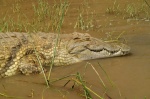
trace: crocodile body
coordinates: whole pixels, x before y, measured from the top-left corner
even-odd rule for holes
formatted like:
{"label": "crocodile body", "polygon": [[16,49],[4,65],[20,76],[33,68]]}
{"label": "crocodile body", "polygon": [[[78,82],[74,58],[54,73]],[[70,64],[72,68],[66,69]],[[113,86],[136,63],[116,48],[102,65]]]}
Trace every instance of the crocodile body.
{"label": "crocodile body", "polygon": [[111,57],[125,55],[129,53],[130,49],[127,45],[120,43],[107,43],[99,39],[90,36],[89,34],[85,33],[79,33],[75,32],[70,34],[64,34],[44,33],[41,32],[37,33],[30,33],[32,34],[24,33],[13,32],[9,33],[0,33],[0,78],[1,78],[14,75],[18,73],[22,73],[26,75],[33,73],[40,73],[42,70],[40,66],[40,65],[45,66],[49,66],[52,62],[53,59],[54,66],[67,65],[83,61],[84,60],[88,60],[92,59],[101,58]]}

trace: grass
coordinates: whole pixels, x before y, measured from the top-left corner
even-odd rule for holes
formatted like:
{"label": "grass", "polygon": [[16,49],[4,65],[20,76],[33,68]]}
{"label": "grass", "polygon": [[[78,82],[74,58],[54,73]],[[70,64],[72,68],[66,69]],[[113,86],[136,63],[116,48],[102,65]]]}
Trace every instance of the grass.
{"label": "grass", "polygon": [[[84,0],[80,7],[77,9],[79,14],[78,15],[77,19],[74,26],[74,29],[79,29],[89,31],[89,30],[93,30],[94,26],[95,28],[94,21],[95,21],[94,18],[94,11],[91,12],[89,8],[90,8],[88,2],[89,1]],[[89,13],[90,12],[92,13]]]}
{"label": "grass", "polygon": [[106,9],[106,13],[110,14],[119,15],[117,14],[123,15],[123,19],[140,19],[149,20],[150,18],[150,9],[149,11],[150,7],[148,3],[147,0],[141,0],[135,3],[134,1],[134,3],[130,3],[126,4],[123,8],[121,8],[117,1],[118,0],[115,0],[112,6],[111,6]]}
{"label": "grass", "polygon": [[[63,6],[62,9],[61,15],[62,15],[60,19],[60,21],[57,27],[58,27],[57,30],[58,34],[56,38],[57,38],[55,42],[56,42],[55,45],[54,51],[53,55],[52,62],[50,65],[50,71],[48,77],[48,82],[50,80],[52,68],[54,64],[54,61],[56,53],[57,53],[56,48],[59,42],[57,41],[59,41],[59,37],[61,29],[63,22],[64,16],[66,12],[66,10],[65,12],[66,6]],[[65,3],[67,3],[66,1]]]}
{"label": "grass", "polygon": [[0,93],[0,96],[2,96],[6,98],[11,98],[18,99],[22,99],[22,97],[11,96],[4,93]]}
{"label": "grass", "polygon": [[34,13],[32,19],[33,20],[28,20],[30,19],[27,14],[22,12],[21,10],[21,6],[17,1],[15,5],[14,3],[12,7],[12,13],[13,11],[11,18],[10,16],[7,12],[1,16],[5,16],[4,17],[0,19],[0,31],[3,32],[16,31],[21,32],[25,31],[26,32],[34,32],[41,31],[45,32],[54,31],[59,31],[60,27],[58,26],[63,23],[65,14],[66,14],[69,6],[70,5],[68,1],[66,0],[59,3],[54,3],[56,4],[51,5],[46,1],[42,0],[38,0],[37,4],[32,3],[33,13]]}
{"label": "grass", "polygon": [[113,7],[109,7],[106,9],[106,13],[113,14],[119,14],[120,12],[120,6],[117,2],[117,0],[115,0],[112,6]]}
{"label": "grass", "polygon": [[[84,95],[81,95],[87,99],[93,99],[92,96],[95,95],[98,99],[104,99],[103,97],[98,94],[90,88],[88,86],[84,76],[85,76],[85,75],[86,69],[83,74],[82,76],[78,71],[76,74],[71,74],[57,79],[53,80],[52,79],[50,83],[53,83],[58,82],[65,79],[69,78],[69,79],[64,85],[64,87],[68,85],[67,84],[71,82],[71,81],[75,82],[73,86],[72,85],[72,89],[74,89],[74,87],[79,87],[79,86],[83,89]],[[91,63],[87,62],[86,66],[85,64],[85,70],[89,65],[92,69],[90,70],[93,70],[96,74],[102,85],[105,89],[105,93],[104,94],[108,97],[110,98],[109,94],[108,96],[107,93],[108,89],[109,90],[106,86],[104,82],[100,76],[100,75],[93,65]],[[102,70],[105,74],[107,78],[112,86],[112,87],[116,86],[114,84],[107,73],[104,69],[100,64],[99,62],[98,64]],[[71,80],[70,78],[71,76]],[[91,95],[92,93],[93,95]],[[120,94],[120,91],[119,92]]]}
{"label": "grass", "polygon": [[124,31],[122,32],[118,35],[116,36],[115,34],[117,33],[114,31],[110,32],[108,32],[106,33],[107,37],[103,40],[106,42],[111,43],[127,43],[126,39],[122,37],[124,36],[122,35],[126,32]]}
{"label": "grass", "polygon": [[[79,72],[75,73],[77,74],[73,74],[65,76],[61,78],[56,79],[56,80],[50,82],[53,83],[59,81],[60,81],[69,77],[72,77],[72,79],[68,80],[67,83],[64,84],[65,87],[70,81],[74,81],[76,84],[74,85],[73,86],[72,88],[74,88],[74,87],[80,85],[82,87],[84,94],[83,96],[87,99],[93,99],[91,95],[92,92],[96,97],[97,95],[98,99],[104,99],[102,97],[88,87],[87,86],[84,79],[83,78]],[[77,83],[79,85],[77,85],[76,85]],[[77,78],[74,78],[75,77]]]}
{"label": "grass", "polygon": [[130,5],[129,3],[125,9],[125,13],[126,12],[128,16],[126,17],[131,18],[135,18],[139,16],[139,10],[134,3],[131,3]]}
{"label": "grass", "polygon": [[[12,5],[12,16],[8,16],[10,15],[6,12],[7,13],[3,14],[4,17],[0,19],[0,31],[3,32],[13,32],[11,31],[20,32],[24,32],[24,31],[28,33],[41,31],[46,32],[51,31],[55,31],[58,33],[55,45],[54,54],[52,59],[52,63],[50,64],[50,68],[49,73],[47,78],[46,75],[44,72],[44,70],[39,57],[38,53],[35,48],[34,48],[37,59],[42,70],[43,76],[45,80],[47,87],[49,88],[51,84],[57,81],[59,81],[70,76],[74,76],[74,75],[69,75],[65,77],[57,79],[58,80],[52,81],[51,74],[51,73],[55,56],[56,52],[57,54],[56,47],[57,46],[59,39],[59,35],[67,12],[70,4],[67,0],[63,1],[60,1],[60,3],[55,2],[53,5],[51,5],[46,1],[42,0],[38,0],[37,3],[38,4],[32,4],[33,12],[33,17],[30,21],[26,13],[23,13],[21,7],[20,2],[24,2],[22,1],[18,2],[17,0],[16,3]],[[77,77],[77,79],[73,79],[71,80],[81,85],[81,83],[85,93],[85,96],[87,99],[92,98],[89,92],[89,91],[93,93],[95,92],[91,90],[84,84],[80,74],[78,73],[75,75]],[[88,19],[88,22],[83,24],[80,24],[82,25],[77,27],[84,27],[84,29],[90,28],[88,27],[90,26],[91,28],[92,20],[93,19]],[[83,6],[88,6],[88,2],[84,1],[85,5]],[[10,97],[4,94],[1,94],[1,96],[8,97]],[[99,95],[95,93],[97,97]],[[80,13],[80,18],[82,17]],[[35,46],[34,44],[33,42],[33,46]],[[81,20],[79,19],[78,19],[79,21]],[[86,22],[85,20],[84,22]],[[15,17],[12,17],[13,16]]]}
{"label": "grass", "polygon": [[40,58],[38,52],[37,53],[34,43],[33,45],[35,53],[36,56],[39,63],[41,70],[42,68],[42,73],[44,77],[47,87],[51,86],[50,85],[48,80],[44,71],[44,69],[40,60]]}
{"label": "grass", "polygon": [[100,99],[104,99],[103,98],[89,88],[87,87],[82,78],[80,74],[80,73],[77,72],[77,76],[76,79],[71,79],[73,80],[77,83],[81,85],[82,85],[84,91],[85,97],[87,99],[92,99],[92,97],[90,93],[91,92],[95,95]]}
{"label": "grass", "polygon": [[20,7],[19,3],[15,3],[17,4],[13,4],[12,9],[13,13],[19,13],[20,11],[21,5]]}
{"label": "grass", "polygon": [[83,17],[83,12],[81,12],[78,17],[74,27],[76,29],[86,30],[90,30],[93,29],[94,25],[93,24],[94,19],[92,14],[89,18],[89,15],[87,15],[88,17],[87,18]]}
{"label": "grass", "polygon": [[[65,20],[70,6],[70,4],[68,0],[57,2],[52,3],[54,4],[50,4],[49,2],[42,0],[38,0],[36,4],[32,4],[33,15],[32,19],[25,13],[23,13],[21,7],[20,2],[23,2],[23,0],[12,5],[12,9],[11,11],[13,12],[11,18],[7,11],[4,13],[2,18],[0,18],[0,32],[10,32],[14,31],[23,32],[28,32],[28,33],[32,32],[36,32],[40,31],[45,32],[53,31],[58,33],[57,38],[55,42],[55,47],[53,55],[52,62],[50,65],[50,69],[48,74],[48,78],[44,72],[43,67],[40,62],[39,56],[35,48],[35,53],[37,57],[39,63],[43,71],[43,74],[47,87],[50,87],[53,83],[58,82],[67,78],[72,77],[72,78],[67,81],[64,85],[65,87],[69,82],[73,81],[75,84],[75,86],[79,85],[83,90],[84,94],[83,96],[87,99],[92,99],[93,94],[94,95],[100,99],[104,99],[103,97],[98,94],[90,88],[88,86],[83,76],[78,71],[76,74],[72,74],[59,78],[55,80],[52,80],[51,75],[51,74],[53,67],[55,55],[57,52],[56,47],[58,43],[59,39],[59,33],[60,35]],[[78,9],[78,16],[76,19],[74,27],[76,29],[80,29],[85,31],[94,30],[95,24],[95,16],[94,11],[90,11],[89,8],[90,8],[88,0],[84,0],[82,4]],[[127,5],[125,10],[121,10],[120,6],[117,2],[117,0],[115,0],[112,7],[108,7],[106,11],[107,13],[112,14],[122,14],[122,12],[129,18],[135,18],[139,17],[142,11],[147,14],[145,16],[148,20],[150,17],[149,8],[150,8],[147,1],[143,2],[139,10],[135,4],[129,4]],[[105,89],[106,93],[103,94],[107,94],[107,86],[104,82],[100,75],[92,64],[88,63],[88,65],[90,65],[97,76],[102,85]],[[118,41],[120,37],[123,33],[122,33],[114,39],[110,36],[109,35],[109,40],[105,41],[107,42],[111,42]],[[99,63],[100,67],[105,74],[111,85],[114,86],[114,85],[109,76]],[[0,93],[1,96],[5,97],[9,97],[8,95]]]}
{"label": "grass", "polygon": [[[47,18],[49,22],[50,20],[49,25],[48,27],[51,28],[52,31],[59,31],[60,27],[59,28],[60,24],[61,24],[63,23],[65,14],[66,14],[69,6],[70,5],[68,1],[66,0],[63,2],[57,4],[56,2],[54,5],[50,6],[48,3],[41,0],[39,0],[37,8],[33,3],[33,9],[34,7],[35,16],[38,18],[35,18],[39,21],[37,22],[46,21],[47,21]],[[49,30],[48,28],[47,30]]]}
{"label": "grass", "polygon": [[[37,59],[42,70],[42,72],[44,76],[45,81],[48,88],[50,85],[50,81],[51,73],[54,62],[55,54],[57,53],[56,48],[58,44],[59,38],[60,33],[62,25],[64,20],[64,15],[65,17],[66,10],[69,5],[67,0],[59,4],[53,4],[55,5],[51,7],[54,8],[55,8],[55,14],[50,14],[53,13],[53,9],[51,12],[50,9],[51,8],[48,3],[42,0],[40,0],[38,1],[38,5],[37,8],[34,4],[33,6],[34,12],[36,13],[34,13],[37,18],[37,22],[39,22],[39,23],[44,20],[48,18],[47,17],[51,19],[51,21],[55,21],[53,22],[57,24],[53,24],[51,28],[52,28],[52,31],[55,27],[55,30],[58,34],[56,38],[54,51],[52,59],[50,66],[49,74],[47,78],[46,75],[45,75],[43,67],[40,61],[40,59],[38,53],[35,48],[34,48]],[[40,30],[36,30],[34,32],[38,31]],[[55,19],[57,20],[54,20]],[[34,47],[34,44],[33,45]]]}

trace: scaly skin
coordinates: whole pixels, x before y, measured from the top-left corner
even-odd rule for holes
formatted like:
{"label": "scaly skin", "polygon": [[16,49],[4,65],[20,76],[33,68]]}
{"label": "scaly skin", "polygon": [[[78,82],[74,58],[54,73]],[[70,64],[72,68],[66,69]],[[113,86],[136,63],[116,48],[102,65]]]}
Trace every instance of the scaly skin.
{"label": "scaly skin", "polygon": [[101,58],[111,57],[125,55],[129,53],[130,49],[127,45],[120,43],[107,43],[99,39],[90,36],[89,34],[85,33],[79,33],[75,32],[71,34],[60,34],[60,35],[52,33],[44,33],[40,32],[35,34],[36,33],[27,34],[29,33],[21,33],[14,32],[10,33],[0,33],[0,40],[1,44],[0,53],[0,78],[4,78],[5,77],[14,75],[21,72],[22,73],[26,75],[33,73],[39,73],[42,71],[39,65],[39,59],[42,66],[49,66],[53,58],[54,58],[54,65],[57,66],[63,65],[67,65],[83,61],[84,60],[88,60],[92,59]]}

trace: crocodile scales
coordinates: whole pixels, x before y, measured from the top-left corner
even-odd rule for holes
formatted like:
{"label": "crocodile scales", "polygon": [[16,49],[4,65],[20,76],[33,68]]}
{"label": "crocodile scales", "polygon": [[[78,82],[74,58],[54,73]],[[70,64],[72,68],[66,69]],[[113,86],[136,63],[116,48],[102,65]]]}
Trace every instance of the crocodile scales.
{"label": "crocodile scales", "polygon": [[14,75],[18,73],[22,73],[26,75],[33,73],[39,73],[43,70],[40,67],[39,62],[40,60],[41,65],[44,66],[48,66],[51,64],[53,57],[54,59],[54,66],[67,65],[83,61],[84,60],[88,60],[92,59],[101,58],[111,57],[125,55],[129,53],[130,49],[130,47],[125,44],[119,43],[107,43],[97,38],[92,37],[87,33],[80,33],[76,32],[68,34],[64,34],[46,33],[41,32],[35,33],[25,33],[13,32],[10,32],[6,33],[0,33],[0,78],[4,78],[5,77]]}

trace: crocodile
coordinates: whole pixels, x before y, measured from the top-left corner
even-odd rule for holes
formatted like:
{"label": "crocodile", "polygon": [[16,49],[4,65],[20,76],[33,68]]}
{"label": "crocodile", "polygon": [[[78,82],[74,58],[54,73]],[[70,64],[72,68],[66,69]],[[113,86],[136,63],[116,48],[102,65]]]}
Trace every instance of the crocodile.
{"label": "crocodile", "polygon": [[8,32],[6,33],[0,33],[0,78],[2,78],[14,75],[20,73],[27,75],[34,73],[41,73],[43,69],[43,68],[40,67],[49,66],[53,63],[54,66],[63,66],[68,65],[86,60],[90,60],[93,59],[110,57],[126,55],[130,52],[130,48],[128,45],[121,43],[112,43],[106,42],[100,39],[92,37],[90,34],[86,33],[81,33],[75,32],[67,34],[46,33],[41,32],[35,33],[26,33],[12,32]]}

